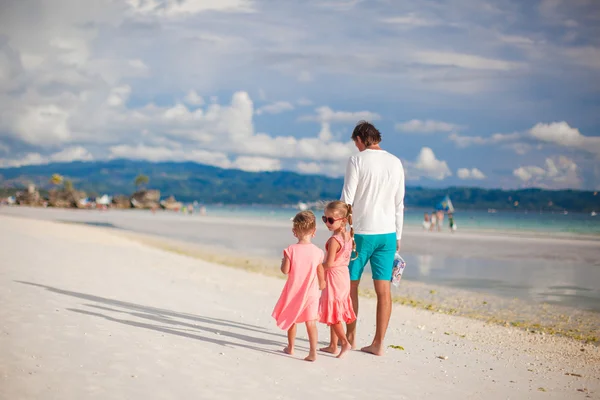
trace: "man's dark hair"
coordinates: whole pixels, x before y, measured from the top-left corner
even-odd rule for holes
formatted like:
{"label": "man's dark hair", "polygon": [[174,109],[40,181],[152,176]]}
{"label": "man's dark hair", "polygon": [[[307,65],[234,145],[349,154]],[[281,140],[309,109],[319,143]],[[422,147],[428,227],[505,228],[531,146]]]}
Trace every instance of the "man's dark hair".
{"label": "man's dark hair", "polygon": [[375,145],[381,142],[381,133],[376,129],[374,125],[366,121],[359,121],[354,129],[351,137],[355,142],[358,137],[363,142],[365,146]]}

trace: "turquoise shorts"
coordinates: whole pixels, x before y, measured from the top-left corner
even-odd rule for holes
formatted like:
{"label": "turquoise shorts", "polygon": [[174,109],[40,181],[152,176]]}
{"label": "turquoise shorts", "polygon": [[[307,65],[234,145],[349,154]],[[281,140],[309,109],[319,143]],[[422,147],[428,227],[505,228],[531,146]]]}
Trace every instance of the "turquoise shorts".
{"label": "turquoise shorts", "polygon": [[[371,263],[372,276],[374,280],[391,280],[393,267],[394,258],[396,250],[396,233],[391,233],[387,234],[377,234],[369,235],[355,234],[356,248],[359,256],[349,263],[350,278],[353,282],[360,280],[367,262]],[[356,257],[355,253],[352,257]]]}

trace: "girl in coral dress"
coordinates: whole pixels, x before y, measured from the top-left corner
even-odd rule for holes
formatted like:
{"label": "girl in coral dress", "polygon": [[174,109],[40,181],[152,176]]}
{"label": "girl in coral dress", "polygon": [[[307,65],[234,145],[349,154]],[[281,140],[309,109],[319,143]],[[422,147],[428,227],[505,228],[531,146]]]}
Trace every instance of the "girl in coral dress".
{"label": "girl in coral dress", "polygon": [[311,242],[316,230],[316,220],[314,214],[310,211],[304,211],[297,214],[293,220],[293,234],[299,241],[295,244],[291,245],[284,250],[283,255],[281,270],[288,278],[272,314],[276,321],[278,327],[287,331],[288,345],[283,351],[288,354],[293,354],[297,323],[305,323],[310,342],[310,353],[304,360],[311,361],[316,360],[318,337],[316,322],[319,310],[319,290],[324,288],[325,282],[322,262],[324,258],[324,252]]}
{"label": "girl in coral dress", "polygon": [[355,249],[352,227],[350,232],[346,232],[346,224],[351,221],[351,206],[341,201],[330,202],[325,208],[323,221],[332,234],[326,245],[327,255],[324,264],[326,288],[322,291],[319,303],[319,321],[330,326],[331,330],[331,341],[329,346],[320,350],[332,353],[337,353],[337,338],[342,346],[338,358],[351,349],[351,345],[348,341],[342,323],[350,323],[357,319],[350,296],[350,277],[348,267],[352,253]]}

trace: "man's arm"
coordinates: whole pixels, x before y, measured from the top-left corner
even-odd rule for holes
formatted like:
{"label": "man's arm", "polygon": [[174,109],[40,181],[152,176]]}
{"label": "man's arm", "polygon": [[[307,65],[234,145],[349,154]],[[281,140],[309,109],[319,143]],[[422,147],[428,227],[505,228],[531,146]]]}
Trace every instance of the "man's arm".
{"label": "man's arm", "polygon": [[358,183],[358,172],[356,164],[356,161],[354,157],[350,157],[348,161],[345,174],[343,190],[342,191],[341,200],[347,204],[353,205],[356,191]]}
{"label": "man's arm", "polygon": [[400,249],[401,239],[403,227],[404,213],[404,202],[405,190],[404,171],[401,165],[401,175],[400,184],[398,185],[398,189],[395,195],[395,213],[396,231],[397,247],[397,251],[401,250]]}

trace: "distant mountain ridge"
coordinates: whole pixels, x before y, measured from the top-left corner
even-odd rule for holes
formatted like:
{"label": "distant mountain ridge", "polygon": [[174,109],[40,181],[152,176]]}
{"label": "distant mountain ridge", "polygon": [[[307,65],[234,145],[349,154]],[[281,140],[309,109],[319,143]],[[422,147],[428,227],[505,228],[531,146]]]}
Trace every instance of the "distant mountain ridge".
{"label": "distant mountain ridge", "polygon": [[[75,187],[91,195],[108,194],[130,194],[135,190],[134,179],[139,174],[147,175],[150,180],[148,187],[160,190],[163,197],[173,195],[179,200],[188,202],[196,200],[205,203],[249,204],[292,204],[302,201],[330,200],[339,198],[343,184],[343,179],[316,175],[304,175],[288,171],[266,172],[247,172],[239,170],[225,169],[189,162],[153,162],[121,159],[108,161],[57,163],[8,168],[0,168],[0,188],[23,188],[30,182],[43,189],[49,189],[52,185],[48,182],[52,174],[57,173],[72,181]],[[539,189],[506,190],[465,187],[452,187],[441,189],[407,186],[405,201],[407,207],[433,208],[445,195],[449,195],[456,209],[504,209],[570,211],[583,212],[600,211],[600,194],[591,191],[561,190],[555,191]]]}

